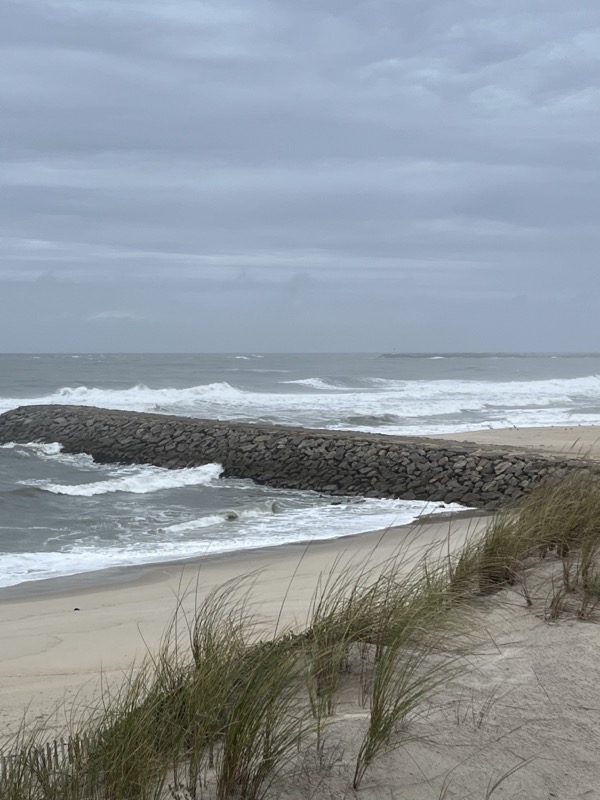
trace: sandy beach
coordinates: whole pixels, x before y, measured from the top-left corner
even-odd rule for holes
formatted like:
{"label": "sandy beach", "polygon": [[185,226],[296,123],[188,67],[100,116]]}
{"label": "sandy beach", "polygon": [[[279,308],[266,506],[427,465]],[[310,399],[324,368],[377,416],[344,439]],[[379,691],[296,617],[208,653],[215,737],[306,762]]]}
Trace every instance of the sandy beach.
{"label": "sandy beach", "polygon": [[595,426],[557,426],[550,428],[519,428],[495,429],[437,435],[429,438],[468,442],[483,445],[495,445],[509,448],[534,450],[538,452],[574,458],[574,457],[600,459],[600,428]]}
{"label": "sandy beach", "polygon": [[339,573],[351,565],[376,567],[401,549],[409,566],[429,551],[442,553],[449,547],[459,547],[487,519],[481,516],[461,515],[354,536],[211,556],[198,560],[110,571],[44,581],[0,591],[0,728],[11,729],[21,717],[25,706],[31,704],[31,718],[43,719],[56,705],[82,691],[86,698],[97,691],[100,669],[107,677],[116,676],[157,646],[180,598],[189,611],[214,588],[246,576],[252,587],[253,612],[268,631],[277,622],[287,628],[301,628],[306,622],[309,606],[320,580]]}
{"label": "sandy beach", "polygon": [[[0,728],[6,735],[15,730],[28,706],[27,718],[60,732],[70,708],[98,694],[100,670],[110,680],[118,680],[124,671],[158,645],[179,597],[188,610],[213,588],[249,575],[253,611],[266,628],[302,628],[319,581],[352,565],[374,568],[402,549],[408,569],[426,552],[442,555],[484,529],[488,516],[466,513],[450,517],[429,518],[411,525],[339,539],[261,549],[182,562],[88,574],[18,586],[0,592]],[[497,796],[526,800],[600,798],[600,748],[598,744],[595,687],[600,677],[597,654],[600,643],[599,627],[570,618],[549,625],[544,612],[550,565],[545,572],[532,588],[534,608],[530,610],[517,590],[506,590],[485,601],[477,611],[483,639],[472,659],[473,673],[456,681],[445,700],[444,707],[416,724],[424,740],[385,757],[373,770],[361,793],[366,798],[409,797],[413,800],[436,800],[442,775],[453,774],[446,798],[479,798],[491,779],[521,763],[523,767]],[[561,428],[476,432],[443,438],[561,453],[585,452],[588,457],[600,457],[597,428]],[[287,797],[347,797],[334,781],[322,795],[311,786],[288,788]],[[343,740],[350,748],[357,733],[349,722]],[[394,786],[407,787],[408,794],[394,794]]]}

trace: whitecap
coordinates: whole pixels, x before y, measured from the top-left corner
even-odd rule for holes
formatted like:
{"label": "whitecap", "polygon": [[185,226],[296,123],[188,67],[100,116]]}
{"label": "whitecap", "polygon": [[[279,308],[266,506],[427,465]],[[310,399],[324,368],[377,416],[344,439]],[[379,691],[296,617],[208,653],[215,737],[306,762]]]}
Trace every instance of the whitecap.
{"label": "whitecap", "polygon": [[[0,409],[21,404],[58,403],[191,416],[199,418],[251,421],[268,421],[272,423],[318,428],[382,431],[382,426],[339,424],[350,417],[397,418],[399,423],[385,425],[385,432],[423,435],[512,424],[520,427],[569,424],[600,424],[600,379],[596,374],[582,378],[527,381],[433,380],[408,381],[399,379],[369,378],[369,387],[360,389],[337,386],[318,377],[296,380],[297,392],[281,391],[259,392],[237,388],[224,381],[178,389],[172,388],[152,389],[143,385],[117,390],[82,387],[65,387],[52,395],[26,400],[0,400]],[[508,423],[500,421],[499,416],[508,418]]]}
{"label": "whitecap", "polygon": [[30,482],[22,481],[20,485],[33,486],[55,494],[88,497],[116,492],[121,492],[139,494],[145,494],[167,489],[180,488],[197,485],[209,485],[219,478],[223,470],[220,464],[208,464],[199,467],[174,470],[151,466],[135,468],[125,468],[130,473],[102,481],[74,485],[62,484],[57,484],[45,481]]}
{"label": "whitecap", "polygon": [[293,380],[281,381],[282,384],[292,384],[310,387],[311,388],[330,391],[352,392],[357,390],[353,388],[341,387],[318,377],[316,378],[299,379]]}
{"label": "whitecap", "polygon": [[56,442],[48,443],[34,442],[22,443],[10,442],[0,446],[0,449],[5,449],[18,450],[22,455],[33,456],[41,459],[59,462],[68,465],[88,470],[90,469],[103,470],[107,469],[106,465],[97,464],[89,453],[64,453],[62,444]]}
{"label": "whitecap", "polygon": [[0,449],[19,449],[40,456],[55,456],[60,454],[62,450],[62,446],[59,442],[45,443],[36,442],[22,443],[11,442],[0,445]]}

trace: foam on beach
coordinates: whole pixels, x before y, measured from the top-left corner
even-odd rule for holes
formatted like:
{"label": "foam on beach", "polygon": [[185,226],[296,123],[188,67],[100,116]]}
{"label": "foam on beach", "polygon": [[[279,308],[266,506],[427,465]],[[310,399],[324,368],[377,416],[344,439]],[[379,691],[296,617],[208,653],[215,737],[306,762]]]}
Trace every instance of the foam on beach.
{"label": "foam on beach", "polygon": [[0,587],[14,586],[23,582],[76,574],[120,566],[128,566],[178,560],[286,544],[333,539],[410,523],[425,515],[432,515],[464,510],[462,506],[409,501],[368,499],[358,502],[354,499],[329,502],[310,508],[288,508],[275,500],[193,517],[168,525],[149,527],[145,533],[125,530],[112,542],[102,542],[82,530],[80,538],[72,539],[58,551],[10,553],[0,554]]}

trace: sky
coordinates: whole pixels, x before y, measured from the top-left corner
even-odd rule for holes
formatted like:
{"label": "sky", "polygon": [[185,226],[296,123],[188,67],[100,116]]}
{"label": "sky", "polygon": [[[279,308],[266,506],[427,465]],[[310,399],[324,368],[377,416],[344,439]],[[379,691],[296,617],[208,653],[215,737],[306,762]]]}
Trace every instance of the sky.
{"label": "sky", "polygon": [[419,351],[600,351],[600,2],[594,0],[247,0],[3,0],[0,42],[0,348],[2,352]]}

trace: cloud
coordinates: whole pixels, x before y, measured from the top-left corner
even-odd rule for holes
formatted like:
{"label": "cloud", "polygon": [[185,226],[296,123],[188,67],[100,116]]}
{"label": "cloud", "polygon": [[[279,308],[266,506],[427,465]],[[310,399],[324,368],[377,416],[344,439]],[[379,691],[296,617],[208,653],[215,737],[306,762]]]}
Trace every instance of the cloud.
{"label": "cloud", "polygon": [[[498,330],[508,313],[506,287],[517,296],[536,295],[540,325],[521,323],[509,349],[531,349],[540,332],[545,301],[559,314],[556,297],[585,289],[593,297],[600,285],[596,264],[600,238],[595,216],[599,190],[600,60],[600,7],[591,0],[512,0],[499,4],[452,0],[364,1],[185,0],[136,2],[129,0],[7,0],[0,33],[6,65],[0,78],[0,188],[4,209],[0,227],[0,275],[13,298],[36,294],[29,282],[51,270],[62,287],[47,314],[59,343],[75,332],[65,327],[66,297],[79,297],[82,321],[96,318],[87,346],[101,345],[100,328],[122,325],[122,349],[133,347],[130,330],[155,316],[177,350],[191,339],[214,350],[225,339],[238,349],[254,326],[265,349],[316,347],[317,335],[357,348],[368,339],[378,350],[393,347],[377,307],[389,307],[391,294],[437,310],[426,336],[452,346],[474,349],[455,328],[456,310],[477,300]],[[180,317],[188,298],[221,296],[228,329],[212,324],[214,305],[201,306],[207,322]],[[571,307],[566,303],[559,313],[581,335],[581,349],[600,347]],[[301,274],[307,286],[294,294],[294,323],[278,313]],[[6,348],[19,349],[23,329],[4,321]],[[100,315],[126,309],[137,322]],[[472,311],[473,323],[461,322],[478,341],[478,316]]]}
{"label": "cloud", "polygon": [[124,320],[135,321],[139,319],[139,317],[131,312],[123,310],[107,310],[103,311],[97,312],[87,318],[89,322],[94,322],[101,321],[99,322],[118,320]]}

